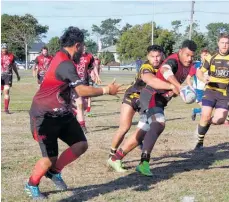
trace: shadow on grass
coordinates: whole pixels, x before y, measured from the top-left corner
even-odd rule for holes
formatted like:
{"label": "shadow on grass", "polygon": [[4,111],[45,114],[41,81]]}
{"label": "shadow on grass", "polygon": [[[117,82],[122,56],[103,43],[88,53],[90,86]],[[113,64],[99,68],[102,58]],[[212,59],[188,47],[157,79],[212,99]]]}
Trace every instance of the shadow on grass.
{"label": "shadow on grass", "polygon": [[[167,180],[174,176],[175,174],[180,173],[187,172],[192,170],[229,168],[229,166],[220,166],[216,165],[215,167],[211,168],[210,167],[215,161],[219,161],[223,160],[228,159],[229,153],[229,143],[225,143],[210,147],[204,148],[204,151],[199,152],[195,151],[191,151],[179,153],[175,155],[171,155],[165,158],[172,158],[176,157],[179,158],[183,158],[182,160],[172,161],[174,160],[168,162],[168,165],[160,166],[152,169],[153,177],[145,177],[135,172],[112,181],[102,184],[91,185],[69,189],[67,191],[73,191],[74,195],[69,197],[65,199],[59,200],[59,202],[76,201],[85,201],[90,200],[102,194],[106,194],[112,192],[116,190],[123,190],[131,188],[136,191],[147,191],[151,189],[150,186],[157,183],[161,181]],[[50,192],[46,192],[45,194],[57,193],[59,191],[52,191]],[[159,160],[163,158],[157,159]]]}

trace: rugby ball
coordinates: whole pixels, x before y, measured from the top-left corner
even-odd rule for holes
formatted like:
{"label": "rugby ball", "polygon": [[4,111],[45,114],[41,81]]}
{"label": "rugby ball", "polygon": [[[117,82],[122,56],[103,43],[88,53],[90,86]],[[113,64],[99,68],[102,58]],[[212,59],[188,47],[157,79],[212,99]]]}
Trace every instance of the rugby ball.
{"label": "rugby ball", "polygon": [[187,104],[191,104],[195,102],[196,98],[196,94],[190,86],[185,86],[181,89],[180,94],[180,95],[183,101]]}

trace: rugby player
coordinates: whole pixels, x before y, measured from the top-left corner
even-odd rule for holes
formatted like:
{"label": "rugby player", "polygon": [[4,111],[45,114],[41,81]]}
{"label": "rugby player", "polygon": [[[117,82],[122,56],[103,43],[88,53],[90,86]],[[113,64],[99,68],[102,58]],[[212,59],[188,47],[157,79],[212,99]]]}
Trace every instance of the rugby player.
{"label": "rugby player", "polygon": [[[202,99],[205,86],[205,83],[201,81],[197,78],[196,73],[197,69],[199,69],[202,65],[203,64],[206,57],[211,57],[208,50],[207,49],[203,49],[201,52],[201,62],[196,62],[194,66],[191,68],[190,73],[187,77],[187,84],[195,91],[196,95],[196,101],[200,106],[200,108],[193,108],[192,111],[192,117],[191,115],[193,122],[196,118],[196,115],[201,113]],[[208,77],[208,72],[206,72],[205,75],[205,77]],[[191,80],[192,76],[193,78],[193,83]]]}
{"label": "rugby player", "polygon": [[[83,80],[85,85],[89,85],[90,83],[90,72],[93,71],[94,65],[94,59],[93,55],[87,52],[86,51],[86,47],[84,44],[84,48],[83,53],[78,64],[76,64],[76,69],[79,76],[81,80]],[[77,113],[77,119],[79,123],[85,134],[87,133],[87,129],[86,128],[84,111],[87,110],[88,102],[88,98],[86,97],[77,97],[75,93],[75,91],[73,91],[73,105],[75,106],[75,110],[73,107],[73,109],[76,115]],[[77,61],[74,62],[77,63]]]}
{"label": "rugby player", "polygon": [[[101,72],[101,68],[100,66],[101,62],[97,56],[94,56],[94,67],[89,73],[89,85],[96,87],[99,85],[97,84],[101,84],[101,80],[99,76]],[[88,117],[92,117],[91,108],[91,99],[92,98],[88,97],[87,102],[87,110],[86,108],[87,115]]]}
{"label": "rugby player", "polygon": [[[195,148],[197,150],[203,150],[203,144],[205,135],[209,129],[211,124],[218,125],[223,124],[227,117],[228,113],[229,91],[229,35],[226,33],[224,33],[219,35],[218,42],[218,52],[211,57],[206,59],[202,67],[197,71],[197,75],[198,79],[202,81],[206,84],[206,88],[204,92],[204,95],[202,99],[202,112],[200,121],[197,128],[198,138],[198,142]],[[205,72],[208,72],[209,78],[205,79],[204,75]],[[215,108],[213,118],[212,113]]]}
{"label": "rugby player", "polygon": [[41,52],[41,54],[40,55],[36,57],[35,62],[35,64],[33,68],[33,77],[37,77],[37,81],[39,85],[41,84],[48,69],[50,64],[53,57],[48,54],[48,48],[46,47],[42,47]]}
{"label": "rugby player", "polygon": [[113,138],[111,146],[110,153],[109,157],[113,156],[116,152],[117,148],[119,147],[123,140],[125,136],[125,135],[129,130],[131,126],[132,122],[132,120],[136,112],[139,112],[140,108],[140,104],[139,101],[141,89],[145,87],[147,83],[149,86],[152,82],[151,79],[155,77],[152,76],[155,75],[158,69],[164,58],[163,48],[160,46],[156,45],[152,45],[147,48],[147,61],[143,64],[138,72],[136,79],[136,80],[126,91],[124,95],[123,101],[121,105],[121,111],[120,116],[119,127],[116,133]]}
{"label": "rugby player", "polygon": [[[65,166],[69,164],[75,160],[87,150],[88,146],[86,138],[76,118],[72,113],[71,104],[71,89],[74,89],[79,97],[90,96],[99,96],[105,94],[115,95],[120,90],[120,86],[114,83],[102,88],[96,88],[84,85],[77,73],[73,58],[77,58],[78,62],[83,51],[84,35],[82,31],[76,27],[69,27],[60,38],[61,50],[57,52],[53,59],[41,85],[38,91],[35,95],[33,99],[30,111],[31,129],[34,138],[39,144],[42,154],[42,158],[38,160],[33,170],[28,182],[25,186],[25,191],[34,199],[44,199],[45,197],[40,191],[38,186],[42,177],[45,176],[51,179],[58,190],[66,190],[67,186],[61,176],[61,172]],[[58,158],[58,138],[64,142],[69,146]]]}
{"label": "rugby player", "polygon": [[6,114],[10,114],[9,110],[10,94],[9,96],[10,87],[12,87],[13,75],[12,69],[15,73],[19,82],[20,78],[15,62],[15,56],[11,53],[8,52],[8,47],[6,43],[2,43],[4,44],[1,44],[1,91],[3,91],[4,97],[4,111]]}
{"label": "rugby player", "polygon": [[121,161],[124,156],[133,149],[138,146],[140,142],[144,139],[141,157],[141,161],[136,170],[142,174],[148,176],[152,176],[149,165],[150,157],[151,152],[158,138],[163,131],[165,127],[165,122],[164,109],[172,98],[174,96],[178,95],[181,88],[181,84],[184,82],[188,75],[193,64],[193,59],[197,46],[193,41],[189,40],[185,40],[180,48],[179,52],[173,54],[166,58],[160,67],[155,76],[162,81],[167,82],[175,86],[176,91],[162,90],[158,90],[157,86],[153,87],[148,85],[142,89],[140,96],[140,120],[138,124],[138,128],[133,135],[128,138],[120,149],[118,149],[114,156],[108,160],[108,165],[118,172],[123,172],[126,170],[122,168],[122,163]]}

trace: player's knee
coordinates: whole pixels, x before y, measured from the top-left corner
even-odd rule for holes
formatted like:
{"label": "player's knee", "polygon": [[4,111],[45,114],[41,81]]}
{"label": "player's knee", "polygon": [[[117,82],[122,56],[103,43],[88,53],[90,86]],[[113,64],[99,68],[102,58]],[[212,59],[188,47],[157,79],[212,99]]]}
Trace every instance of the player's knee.
{"label": "player's knee", "polygon": [[211,115],[207,115],[203,114],[201,116],[201,120],[200,120],[202,124],[200,125],[206,125],[209,121],[210,123],[211,117]]}
{"label": "player's knee", "polygon": [[213,118],[212,120],[212,124],[217,125],[219,125],[224,124],[225,120],[226,119],[222,117],[218,118],[220,117],[216,118]]}
{"label": "player's knee", "polygon": [[6,94],[4,94],[4,99],[9,99],[10,97],[8,93]]}
{"label": "player's knee", "polygon": [[88,148],[88,144],[87,141],[80,141],[82,142],[75,143],[75,144],[71,146],[72,152],[76,155],[80,155],[86,152]]}
{"label": "player's knee", "polygon": [[130,127],[129,125],[125,125],[121,124],[119,128],[119,132],[123,134],[124,135],[129,131]]}
{"label": "player's knee", "polygon": [[52,165],[53,164],[51,159],[49,158],[43,158],[41,162],[40,160],[40,166],[43,168],[50,168]]}
{"label": "player's knee", "polygon": [[9,85],[5,85],[4,87],[4,91],[7,92],[9,91],[10,87]]}
{"label": "player's knee", "polygon": [[88,148],[88,144],[87,141],[84,141],[82,144],[81,150],[83,154],[84,153],[86,152]]}

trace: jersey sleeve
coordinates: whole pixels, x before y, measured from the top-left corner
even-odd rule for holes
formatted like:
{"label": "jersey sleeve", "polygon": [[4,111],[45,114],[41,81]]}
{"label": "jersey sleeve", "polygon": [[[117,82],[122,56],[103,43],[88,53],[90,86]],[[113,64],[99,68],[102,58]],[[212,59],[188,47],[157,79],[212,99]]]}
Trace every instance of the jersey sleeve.
{"label": "jersey sleeve", "polygon": [[176,59],[168,59],[168,60],[164,62],[166,63],[162,63],[164,64],[161,66],[166,68],[166,66],[172,67],[171,68],[171,69],[173,73],[173,74],[177,74],[176,73],[178,70],[178,63]]}
{"label": "jersey sleeve", "polygon": [[189,76],[193,77],[195,75],[197,70],[193,64],[192,67],[191,67],[189,72]]}
{"label": "jersey sleeve", "polygon": [[56,72],[56,78],[61,81],[69,83],[70,87],[72,87],[74,88],[79,85],[83,85],[83,82],[78,75],[76,71],[76,67],[74,65],[72,61],[64,61],[57,67]]}
{"label": "jersey sleeve", "polygon": [[34,61],[36,65],[37,64],[39,63],[38,59],[38,55]]}
{"label": "jersey sleeve", "polygon": [[143,64],[140,69],[139,72],[141,74],[151,73],[155,73],[154,69],[151,65],[147,64]]}

